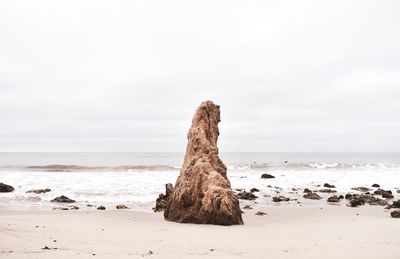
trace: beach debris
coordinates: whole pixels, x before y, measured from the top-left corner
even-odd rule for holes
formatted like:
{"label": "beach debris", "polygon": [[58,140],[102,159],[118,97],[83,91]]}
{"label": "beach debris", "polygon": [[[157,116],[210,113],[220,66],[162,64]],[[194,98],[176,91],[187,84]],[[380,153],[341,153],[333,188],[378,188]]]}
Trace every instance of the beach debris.
{"label": "beach debris", "polygon": [[58,197],[57,197],[52,200],[51,201],[51,202],[66,203],[72,203],[76,202],[76,201],[67,197],[63,195],[62,195]]}
{"label": "beach debris", "polygon": [[395,210],[390,213],[391,217],[396,218],[400,218],[400,210]]}
{"label": "beach debris", "polygon": [[394,197],[391,190],[387,190],[379,189],[375,191],[374,194],[379,195],[380,195],[384,198],[394,198]]}
{"label": "beach debris", "polygon": [[249,200],[253,200],[259,197],[255,195],[252,192],[242,191],[238,193],[235,193],[235,195],[237,199]]}
{"label": "beach debris", "polygon": [[120,205],[116,205],[116,209],[128,209],[128,207],[127,206],[123,204],[118,204]]}
{"label": "beach debris", "polygon": [[268,215],[267,214],[267,213],[259,211],[256,213],[255,214],[255,215],[260,216]]}
{"label": "beach debris", "polygon": [[329,188],[335,188],[337,187],[328,183],[324,183],[322,186],[322,187]]}
{"label": "beach debris", "polygon": [[0,192],[10,192],[14,191],[14,187],[11,186],[3,183],[0,183]]}
{"label": "beach debris", "polygon": [[173,193],[168,201],[164,216],[166,220],[183,223],[230,225],[243,224],[243,222],[238,200],[234,194],[227,176],[227,168],[219,157],[218,152],[217,142],[219,134],[218,124],[220,121],[220,107],[209,100],[202,103],[196,111],[192,121],[192,125],[188,133],[188,142],[184,162],[176,183]]}
{"label": "beach debris", "polygon": [[264,179],[268,179],[275,178],[275,176],[265,173],[261,175],[261,178]]}
{"label": "beach debris", "polygon": [[290,199],[284,196],[281,196],[277,197],[272,197],[274,203],[275,202],[289,201]]}
{"label": "beach debris", "polygon": [[303,198],[315,200],[319,200],[322,198],[316,193],[310,192],[312,193],[305,193],[307,194],[303,195]]}
{"label": "beach debris", "polygon": [[251,190],[250,188],[250,192],[253,192],[251,193],[255,192],[259,192],[260,190],[256,188],[252,188]]}
{"label": "beach debris", "polygon": [[51,191],[51,189],[47,188],[45,189],[35,189],[27,191],[26,193],[33,193],[37,194],[46,193]]}
{"label": "beach debris", "polygon": [[152,249],[151,251],[150,249],[148,252],[149,255],[152,255],[153,253]]}
{"label": "beach debris", "polygon": [[172,184],[170,183],[169,183],[165,185],[165,195],[163,194],[159,194],[159,196],[156,200],[156,205],[153,209],[154,212],[158,212],[163,211],[166,209],[167,205],[167,203],[174,189]]}
{"label": "beach debris", "polygon": [[375,183],[375,185],[374,183],[371,187],[375,188],[379,188],[380,186],[380,185]]}
{"label": "beach debris", "polygon": [[367,187],[354,187],[350,189],[362,192],[366,192],[371,191],[371,189]]}
{"label": "beach debris", "polygon": [[327,202],[340,202],[340,198],[337,196],[336,195],[329,197],[327,200]]}
{"label": "beach debris", "polygon": [[97,207],[97,210],[106,210],[106,207],[104,206],[101,206]]}

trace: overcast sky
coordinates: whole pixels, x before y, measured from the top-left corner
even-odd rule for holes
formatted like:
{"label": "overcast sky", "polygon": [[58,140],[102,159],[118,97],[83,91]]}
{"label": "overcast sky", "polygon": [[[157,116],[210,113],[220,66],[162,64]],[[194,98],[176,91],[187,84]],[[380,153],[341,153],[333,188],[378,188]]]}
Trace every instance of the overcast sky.
{"label": "overcast sky", "polygon": [[194,111],[203,100],[210,99],[221,106],[220,150],[224,152],[243,151],[400,151],[400,1],[320,1],[98,1],[22,1],[0,1],[0,151],[185,151],[186,137]]}

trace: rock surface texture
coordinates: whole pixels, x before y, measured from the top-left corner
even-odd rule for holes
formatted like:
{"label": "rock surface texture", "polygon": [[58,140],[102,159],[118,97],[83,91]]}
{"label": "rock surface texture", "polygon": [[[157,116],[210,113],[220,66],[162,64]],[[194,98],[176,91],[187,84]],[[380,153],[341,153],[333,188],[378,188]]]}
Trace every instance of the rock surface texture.
{"label": "rock surface texture", "polygon": [[183,223],[212,224],[223,225],[228,225],[243,224],[239,202],[232,191],[230,183],[227,177],[227,171],[226,167],[220,159],[218,155],[217,141],[219,135],[218,124],[220,121],[220,111],[219,106],[210,101],[207,101],[202,103],[196,112],[193,118],[191,127],[188,133],[188,141],[183,166],[177,179],[173,193],[168,201],[164,216],[165,220]]}

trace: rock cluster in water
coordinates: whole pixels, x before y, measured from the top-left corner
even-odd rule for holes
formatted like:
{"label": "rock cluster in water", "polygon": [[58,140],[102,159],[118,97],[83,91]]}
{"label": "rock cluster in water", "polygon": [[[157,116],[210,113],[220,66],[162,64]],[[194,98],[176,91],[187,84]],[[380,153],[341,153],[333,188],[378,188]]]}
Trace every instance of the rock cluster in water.
{"label": "rock cluster in water", "polygon": [[166,220],[183,223],[228,225],[243,224],[239,202],[232,191],[230,183],[227,177],[227,168],[218,156],[217,142],[219,134],[218,124],[220,121],[220,107],[209,100],[202,103],[195,113],[192,121],[192,125],[188,133],[188,142],[183,165],[177,180],[172,194],[168,201],[164,216]]}

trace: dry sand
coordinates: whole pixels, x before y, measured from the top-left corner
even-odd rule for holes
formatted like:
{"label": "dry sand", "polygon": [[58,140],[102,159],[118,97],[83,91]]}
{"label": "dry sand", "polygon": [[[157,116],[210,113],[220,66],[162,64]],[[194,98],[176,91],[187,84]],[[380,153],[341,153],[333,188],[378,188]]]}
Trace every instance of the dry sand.
{"label": "dry sand", "polygon": [[[336,206],[330,206],[322,208],[292,208],[276,207],[263,209],[268,214],[264,216],[255,216],[256,210],[245,210],[243,226],[225,226],[181,224],[163,221],[162,213],[145,213],[126,210],[92,211],[0,211],[0,258],[7,258],[150,258],[354,258],[400,258],[400,219],[393,219],[382,207],[366,206],[358,208],[348,208]],[[45,245],[50,249],[44,250]]]}

